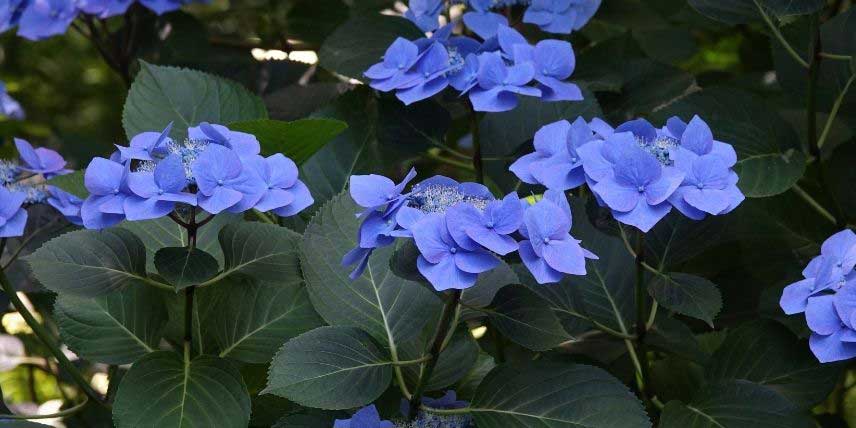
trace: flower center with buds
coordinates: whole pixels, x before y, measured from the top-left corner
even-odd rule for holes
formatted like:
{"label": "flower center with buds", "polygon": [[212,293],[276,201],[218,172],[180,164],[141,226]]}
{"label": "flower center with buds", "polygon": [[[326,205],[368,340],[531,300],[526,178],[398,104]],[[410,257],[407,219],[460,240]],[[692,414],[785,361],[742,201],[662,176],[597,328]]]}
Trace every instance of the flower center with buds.
{"label": "flower center with buds", "polygon": [[672,148],[678,147],[680,144],[678,140],[670,137],[656,137],[658,138],[652,141],[647,141],[640,138],[636,139],[638,145],[643,149],[653,155],[658,162],[665,166],[669,166],[673,165],[673,160],[671,160],[669,152]]}
{"label": "flower center with buds", "polygon": [[423,186],[416,185],[408,198],[408,206],[418,209],[425,213],[445,213],[447,209],[459,203],[466,203],[471,205],[480,211],[483,211],[489,201],[485,197],[471,195],[463,193],[455,186],[432,185],[421,187]]}
{"label": "flower center with buds", "polygon": [[637,191],[640,193],[641,193],[645,192],[645,186],[644,186],[641,185],[637,187]]}
{"label": "flower center with buds", "polygon": [[454,247],[450,247],[449,250],[449,251],[451,254],[455,254],[457,251],[458,250]]}

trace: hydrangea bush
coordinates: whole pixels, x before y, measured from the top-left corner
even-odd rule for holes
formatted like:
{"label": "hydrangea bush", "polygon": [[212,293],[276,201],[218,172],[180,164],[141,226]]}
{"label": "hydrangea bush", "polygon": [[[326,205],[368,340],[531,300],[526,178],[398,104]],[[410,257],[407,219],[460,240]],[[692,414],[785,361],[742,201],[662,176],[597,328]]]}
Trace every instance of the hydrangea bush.
{"label": "hydrangea bush", "polygon": [[[17,81],[0,89],[0,151],[0,270],[9,358],[0,362],[6,405],[0,412],[0,426],[135,427],[485,428],[642,428],[841,427],[856,423],[850,414],[856,349],[856,208],[852,184],[856,8],[846,1],[453,0],[285,2],[268,6],[200,5],[180,10],[189,1],[0,0],[0,29],[10,31],[3,40],[85,40],[128,87],[122,115],[123,134],[96,156],[80,156],[79,142],[38,126],[43,112]],[[35,386],[37,379],[36,367],[60,402],[54,410],[27,408],[17,378]],[[262,25],[234,41],[235,29],[255,16]],[[290,60],[269,62],[276,47]],[[728,55],[749,55],[729,68]],[[299,65],[310,51],[318,63]]]}

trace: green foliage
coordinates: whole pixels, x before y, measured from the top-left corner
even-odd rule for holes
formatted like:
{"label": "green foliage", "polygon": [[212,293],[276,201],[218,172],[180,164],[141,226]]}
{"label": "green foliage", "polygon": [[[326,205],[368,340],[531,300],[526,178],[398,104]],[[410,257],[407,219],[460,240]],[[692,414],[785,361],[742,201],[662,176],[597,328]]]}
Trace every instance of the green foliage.
{"label": "green foliage", "polygon": [[722,298],[719,290],[716,285],[710,281],[698,276],[674,272],[666,274],[659,274],[649,283],[648,290],[652,297],[666,308],[682,314],[703,320],[709,325],[713,327],[713,319],[719,312],[722,306]]}
{"label": "green foliage", "polygon": [[305,119],[289,122],[263,119],[259,120],[236,122],[229,125],[230,130],[245,132],[255,135],[261,144],[262,154],[267,156],[277,153],[281,153],[300,165],[335,137],[341,133],[347,128],[347,124],[341,121],[326,119]]}
{"label": "green foliage", "polygon": [[158,273],[179,291],[187,287],[200,284],[214,277],[219,270],[219,263],[213,256],[197,248],[190,249],[183,247],[166,247],[156,251],[154,263]]}

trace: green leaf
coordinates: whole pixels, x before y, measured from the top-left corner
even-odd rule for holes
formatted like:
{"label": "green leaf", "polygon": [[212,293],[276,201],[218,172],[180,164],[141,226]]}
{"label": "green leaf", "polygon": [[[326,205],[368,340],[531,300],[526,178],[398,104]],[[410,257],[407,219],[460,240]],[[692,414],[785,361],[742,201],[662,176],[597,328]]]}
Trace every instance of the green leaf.
{"label": "green leaf", "polygon": [[517,275],[509,265],[503,261],[499,266],[487,272],[480,274],[475,285],[467,289],[463,290],[461,299],[463,303],[468,308],[481,308],[490,305],[499,291],[504,287],[511,284],[519,284],[520,281]]}
{"label": "green leaf", "polygon": [[722,308],[722,296],[716,284],[704,278],[684,273],[672,272],[667,274],[658,274],[649,282],[648,290],[651,296],[660,304],[666,308],[691,317],[705,321],[709,326],[713,327],[713,320]]}
{"label": "green leaf", "polygon": [[81,230],[67,233],[51,240],[26,258],[31,267],[36,278],[43,286],[59,294],[67,293],[90,297],[100,295],[129,286],[146,286],[146,254],[142,241],[132,233],[123,229],[115,228],[101,231]]}
{"label": "green leaf", "polygon": [[815,426],[808,416],[801,412],[786,399],[771,389],[745,380],[734,380],[725,382],[710,384],[698,392],[688,405],[678,401],[669,401],[661,413],[659,428],[809,428]]}
{"label": "green leaf", "polygon": [[345,409],[362,406],[378,398],[390,384],[392,373],[391,363],[388,358],[367,333],[357,328],[328,326],[315,329],[288,341],[275,356],[270,368],[267,388],[262,392],[278,395],[305,406],[326,409]]}
{"label": "green leaf", "polygon": [[712,19],[729,24],[741,24],[762,19],[758,10],[758,5],[762,6],[768,15],[785,16],[809,14],[821,10],[825,5],[825,0],[801,0],[797,1],[789,0],[688,0],[691,6],[704,15]]}
{"label": "green leaf", "polygon": [[571,339],[546,301],[531,290],[521,285],[513,285],[501,289],[497,294],[488,312],[492,324],[508,338],[518,344],[534,351],[545,351]]}
{"label": "green leaf", "polygon": [[[169,247],[186,247],[188,243],[187,231],[181,226],[166,216],[160,219],[141,221],[125,221],[118,226],[133,232],[144,244],[148,255],[147,269],[155,272],[154,258],[158,250]],[[223,254],[218,241],[219,232],[225,225],[241,221],[241,216],[232,214],[221,213],[197,231],[196,247],[215,257],[219,263],[223,264]],[[200,212],[197,216],[197,221],[201,221],[207,218],[209,214]]]}
{"label": "green leaf", "polygon": [[190,249],[183,247],[166,247],[157,251],[154,258],[154,263],[159,274],[171,284],[175,286],[177,292],[187,287],[200,284],[214,277],[219,270],[219,263],[213,256],[197,248]]}
{"label": "green leaf", "polygon": [[341,266],[342,257],[355,246],[360,221],[355,215],[357,207],[344,192],[321,207],[307,228],[302,241],[300,262],[313,306],[329,324],[357,326],[370,334],[381,343],[394,349],[398,343],[402,343],[418,335],[429,320],[437,316],[441,307],[441,302],[434,294],[418,283],[401,279],[391,272],[389,260],[395,250],[390,246],[376,250],[372,255],[367,268],[362,276],[352,281],[348,276],[352,268]]}
{"label": "green leaf", "polygon": [[790,400],[800,408],[809,408],[825,399],[833,389],[841,373],[841,366],[833,364],[820,364],[810,351],[806,343],[800,340],[784,326],[773,321],[757,320],[729,332],[724,342],[713,355],[708,365],[706,375],[709,380],[745,379],[771,388]]}
{"label": "green leaf", "polygon": [[559,428],[576,428],[580,427],[595,428],[636,428],[651,427],[651,423],[638,399],[620,382],[602,369],[580,364],[526,363],[499,366],[490,373],[479,386],[471,404],[472,413],[478,428],[538,428],[542,427]]}
{"label": "green leaf", "polygon": [[[465,325],[455,331],[447,346],[440,355],[431,377],[426,386],[426,391],[436,391],[450,386],[464,377],[477,360],[479,352],[479,347]],[[425,350],[430,347],[433,331],[429,331],[416,340],[411,340],[399,348],[399,359],[404,360],[413,360],[423,357]],[[423,364],[411,364],[400,367],[409,385],[415,385],[419,377],[420,370]]]}
{"label": "green leaf", "polygon": [[245,120],[262,119],[268,116],[262,100],[235,82],[198,71],[168,66],[159,66],[140,61],[141,69],[136,77],[126,100],[123,115],[123,125],[129,139],[142,132],[163,130],[170,121],[174,123],[171,134],[174,139],[183,140],[187,135],[187,129],[205,121],[213,123],[224,124]]}
{"label": "green leaf", "polygon": [[245,132],[255,135],[261,146],[262,154],[267,155],[281,153],[290,158],[300,166],[308,159],[317,151],[347,128],[347,123],[338,120],[326,119],[304,119],[288,122],[264,119],[232,123],[228,126],[231,130]]}
{"label": "green leaf", "polygon": [[308,414],[297,414],[295,415],[290,415],[282,418],[271,428],[329,428],[334,422],[334,417],[328,415]]}
{"label": "green leaf", "polygon": [[521,97],[519,105],[514,109],[506,112],[485,114],[479,124],[481,138],[486,156],[506,156],[511,154],[524,143],[532,139],[536,131],[547,124],[563,119],[573,122],[577,117],[581,116],[588,120],[603,114],[594,94],[583,87],[584,100],[575,102],[543,102],[537,98],[527,97]]}
{"label": "green leaf", "polygon": [[412,41],[425,36],[414,24],[402,17],[377,14],[365,14],[355,16],[348,20],[327,37],[319,52],[319,64],[324,68],[342,75],[364,81],[363,73],[372,65],[380,61],[388,48],[396,38],[401,37]]}
{"label": "green leaf", "polygon": [[496,364],[492,356],[481,351],[475,363],[463,378],[461,378],[453,389],[456,391],[459,399],[470,400],[474,395],[478,386],[489,372],[495,368]]}
{"label": "green leaf", "polygon": [[791,126],[767,103],[756,96],[733,88],[715,87],[698,92],[680,100],[656,113],[657,122],[665,122],[666,118],[676,115],[688,122],[696,113],[710,126],[715,139],[733,145],[738,155],[738,162],[735,169],[740,178],[738,186],[747,197],[766,197],[782,193],[792,187],[803,174],[806,166],[806,156],[802,153],[799,139]]}
{"label": "green leaf", "polygon": [[249,363],[265,364],[269,361],[284,342],[300,334],[322,325],[322,321],[311,305],[300,275],[280,278],[276,283],[263,283],[244,277],[231,278],[215,284],[204,297],[200,296],[200,304],[210,306],[212,315],[205,326],[205,334],[212,335],[219,351],[219,357],[226,357]]}
{"label": "green leaf", "polygon": [[55,304],[55,316],[61,337],[71,350],[82,358],[107,364],[129,364],[146,354],[157,350],[167,318],[167,310],[160,292],[151,287],[143,286],[134,286],[95,298],[80,297],[68,294],[59,294]]}
{"label": "green leaf", "polygon": [[86,198],[89,193],[84,184],[84,175],[85,171],[79,170],[68,174],[56,176],[50,179],[47,184],[52,185],[82,199]]}
{"label": "green leaf", "polygon": [[113,408],[113,417],[117,428],[145,427],[160,428],[200,427],[247,428],[250,416],[250,398],[239,371],[227,360],[205,355],[200,356],[186,362],[176,352],[160,351],[145,356],[136,362],[121,380]]}
{"label": "green leaf", "polygon": [[286,228],[276,225],[254,222],[241,222],[225,226],[220,232],[219,239],[224,255],[224,272],[220,277],[225,277],[238,273],[247,275],[259,281],[276,283],[282,280],[289,281],[300,276],[300,267],[297,255],[300,236]]}

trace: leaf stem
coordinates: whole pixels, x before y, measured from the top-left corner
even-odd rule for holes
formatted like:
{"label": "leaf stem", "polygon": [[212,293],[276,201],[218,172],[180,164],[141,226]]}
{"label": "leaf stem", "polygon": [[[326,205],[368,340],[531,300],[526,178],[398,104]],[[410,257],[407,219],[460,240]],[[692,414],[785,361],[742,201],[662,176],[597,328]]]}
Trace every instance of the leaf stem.
{"label": "leaf stem", "polygon": [[823,58],[828,59],[837,60],[848,61],[852,60],[853,57],[851,55],[835,54],[824,52],[820,52],[818,55]]}
{"label": "leaf stem", "polygon": [[[647,356],[644,342],[647,334],[647,293],[645,281],[644,242],[644,232],[638,230],[635,250],[636,280],[635,294],[636,306],[636,338],[635,342],[636,350],[636,358],[634,362],[636,366],[636,377],[638,389],[640,394],[646,402],[649,401],[647,386],[648,370]],[[630,357],[633,358],[633,352]]]}
{"label": "leaf stem", "polygon": [[825,142],[831,130],[832,125],[840,109],[846,95],[856,78],[856,73],[852,73],[850,77],[839,95],[835,101],[828,117],[826,123],[817,143],[818,148],[821,148]]}
{"label": "leaf stem", "polygon": [[837,225],[838,223],[837,218],[827,210],[809,194],[796,183],[792,188],[793,191],[804,200],[822,216],[833,224]]}
{"label": "leaf stem", "polygon": [[452,322],[456,310],[461,298],[462,290],[454,290],[451,294],[446,302],[435,330],[429,351],[430,360],[423,366],[416,386],[410,399],[410,405],[407,419],[412,420],[416,415],[420,405],[422,396],[439,359],[439,357],[445,337],[454,329]]}
{"label": "leaf stem", "polygon": [[[184,359],[185,365],[189,365],[193,336],[193,319],[194,297],[196,285],[191,285],[185,289],[184,327],[184,341],[183,345],[184,351]],[[186,228],[188,235],[188,242],[187,247],[190,252],[196,247],[198,226],[196,222],[196,208],[191,208],[189,223]]]}
{"label": "leaf stem", "polygon": [[470,103],[470,128],[472,136],[473,150],[473,157],[472,162],[476,175],[476,182],[484,184],[484,174],[482,152],[481,140],[478,117],[477,113]]}
{"label": "leaf stem", "polygon": [[784,37],[780,31],[758,1],[759,0],[753,0],[753,2],[756,6],[761,16],[776,38],[783,46],[792,58],[798,63],[805,68],[809,68],[809,63],[799,55],[796,51]]}
{"label": "leaf stem", "polygon": [[[93,388],[78,369],[66,356],[62,351],[50,332],[42,325],[38,321],[18,296],[15,289],[9,281],[4,271],[0,269],[0,284],[16,310],[20,313],[22,317],[35,334],[45,345],[58,361],[60,366],[69,374],[74,381],[89,398],[105,406],[110,407]],[[5,246],[7,238],[3,238],[0,242],[0,254]]]}
{"label": "leaf stem", "polygon": [[80,403],[72,407],[55,413],[47,414],[28,415],[16,414],[0,414],[0,420],[14,420],[49,419],[60,418],[72,415],[80,412],[89,403],[89,397],[84,396],[84,400]]}

